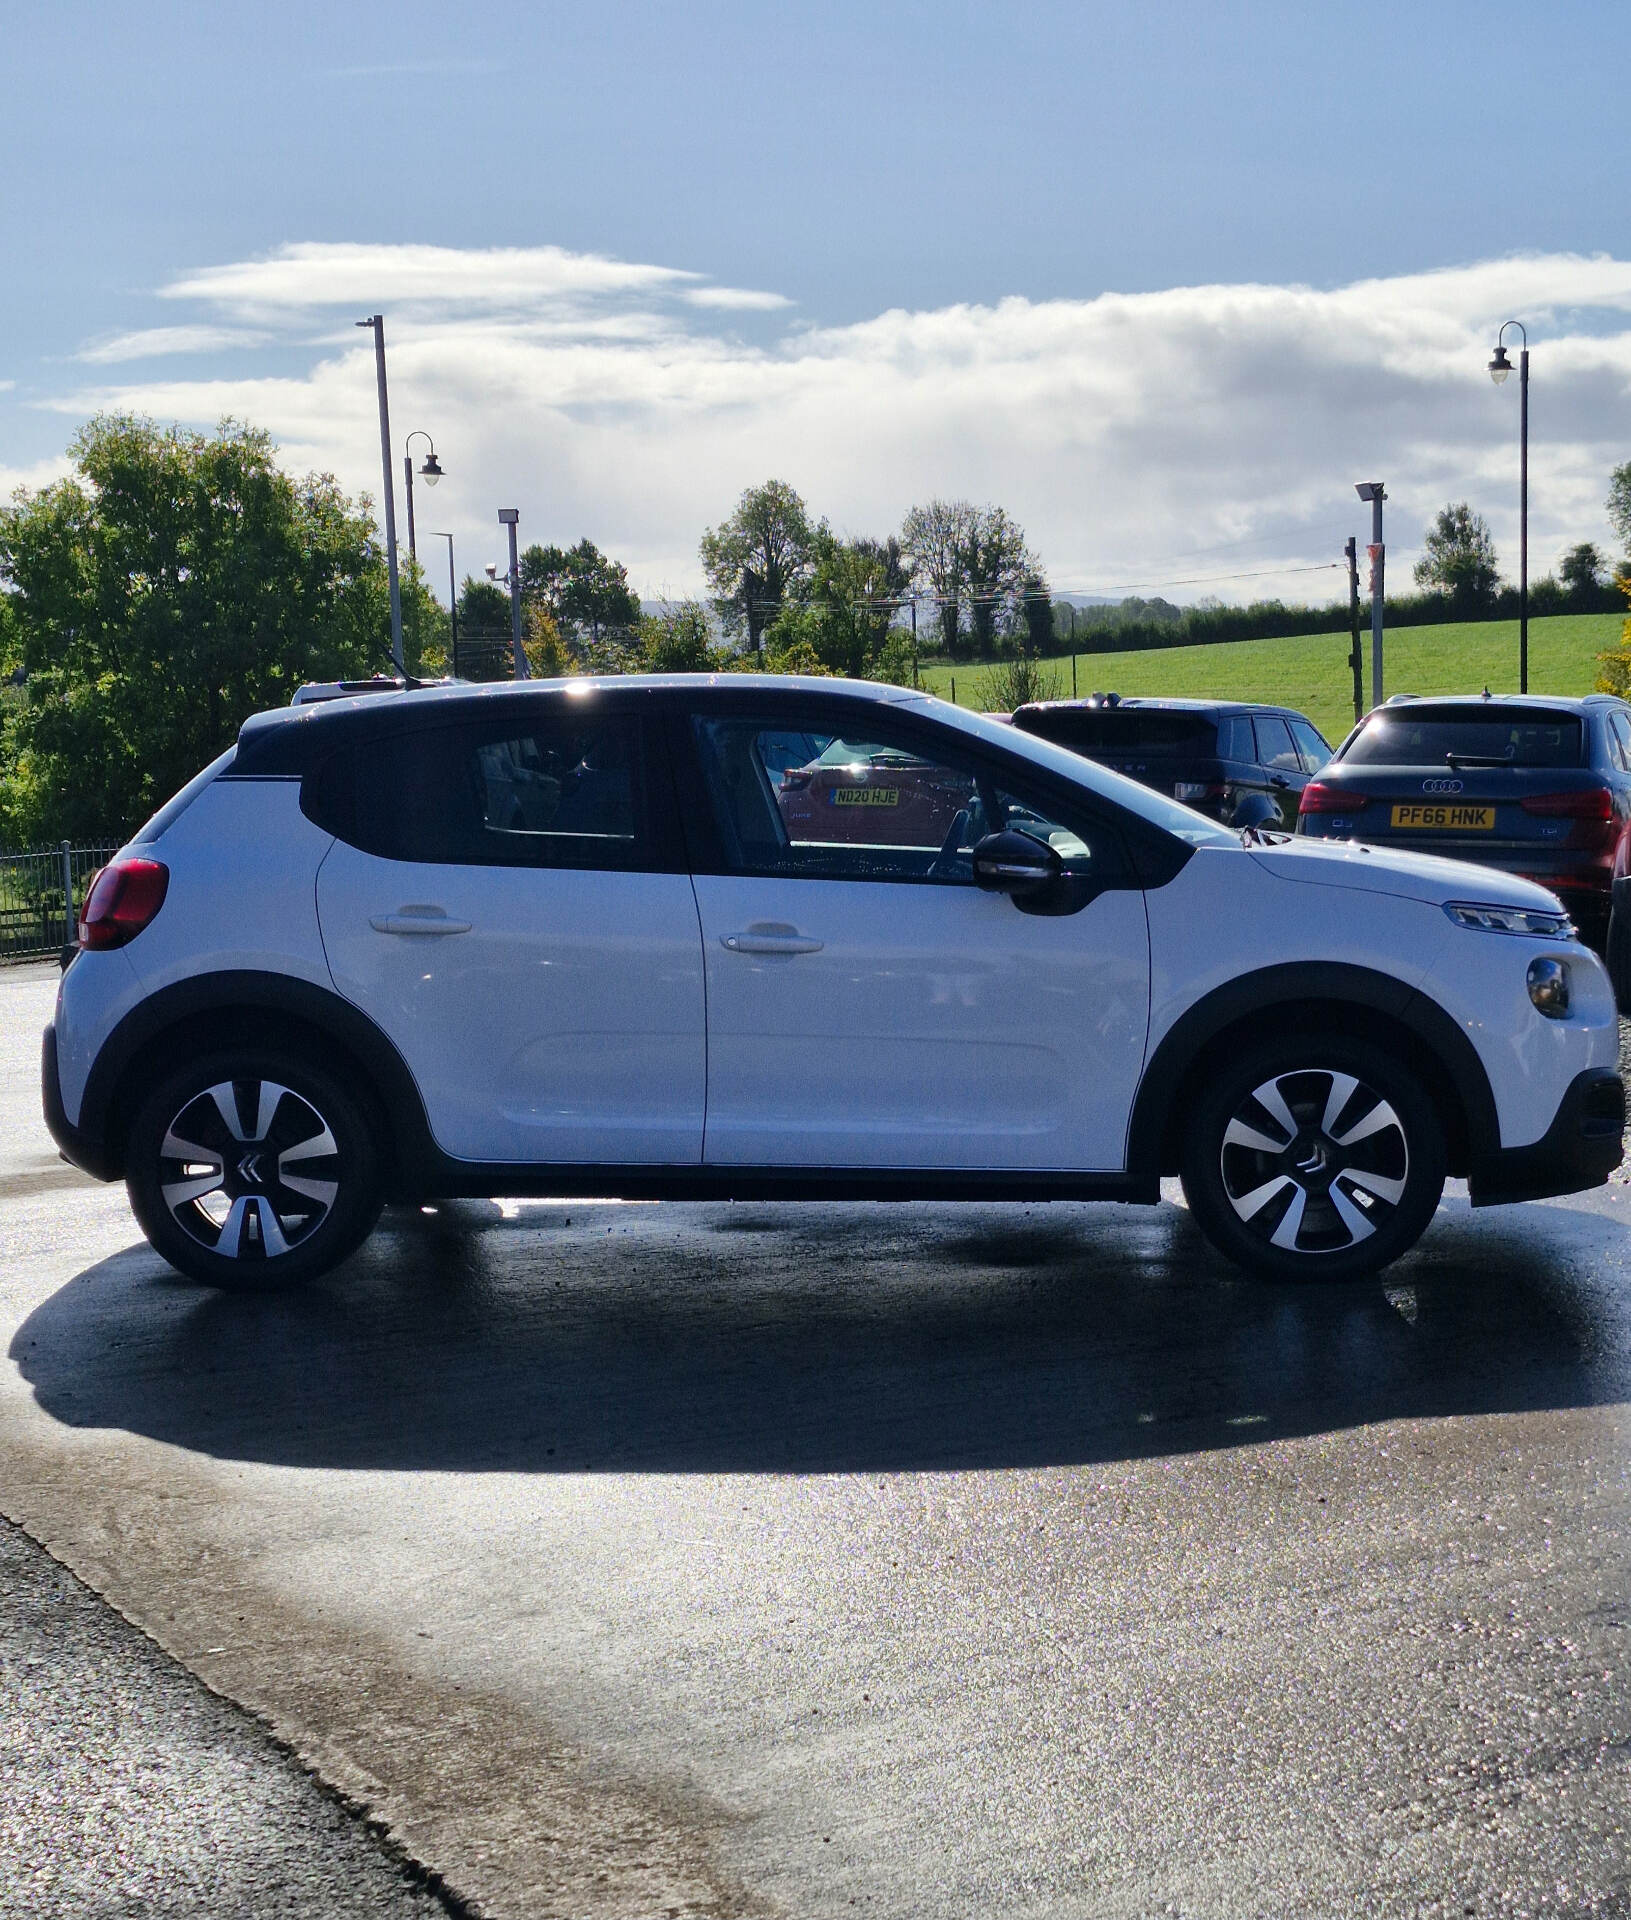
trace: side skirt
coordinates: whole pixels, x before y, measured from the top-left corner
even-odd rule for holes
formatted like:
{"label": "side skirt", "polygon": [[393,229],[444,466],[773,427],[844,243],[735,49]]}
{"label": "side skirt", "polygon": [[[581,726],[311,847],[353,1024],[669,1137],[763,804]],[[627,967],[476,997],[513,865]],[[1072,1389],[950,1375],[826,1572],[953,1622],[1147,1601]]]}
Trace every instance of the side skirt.
{"label": "side skirt", "polygon": [[634,1200],[891,1201],[1117,1201],[1151,1205],[1160,1199],[1159,1182],[1116,1172],[1004,1172],[948,1169],[904,1171],[844,1167],[796,1169],[754,1167],[539,1165],[506,1163],[473,1163],[441,1157],[392,1198],[409,1201],[462,1197],[612,1198]]}

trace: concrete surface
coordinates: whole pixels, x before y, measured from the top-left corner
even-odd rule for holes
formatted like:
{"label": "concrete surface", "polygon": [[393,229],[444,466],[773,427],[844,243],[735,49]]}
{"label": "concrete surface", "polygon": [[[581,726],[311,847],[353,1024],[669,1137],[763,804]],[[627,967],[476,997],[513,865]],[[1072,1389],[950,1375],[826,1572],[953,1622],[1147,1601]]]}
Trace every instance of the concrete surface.
{"label": "concrete surface", "polygon": [[1181,1208],[475,1205],[394,1217],[345,1270],[300,1297],[221,1299],[179,1283],[138,1240],[119,1192],[64,1180],[35,1117],[34,1056],[50,983],[0,980],[1,1506],[213,1686],[248,1705],[482,1911],[506,1915],[1622,1914],[1631,1911],[1631,1552],[1627,1548],[1631,1282],[1626,1190],[1475,1214],[1451,1197],[1419,1249],[1378,1283],[1304,1291],[1244,1281],[1210,1255]]}
{"label": "concrete surface", "polygon": [[217,1698],[16,1530],[0,1525],[0,1915],[65,1920],[152,1914],[176,1920],[277,1916],[279,1920],[434,1920],[449,1908],[241,1711]]}

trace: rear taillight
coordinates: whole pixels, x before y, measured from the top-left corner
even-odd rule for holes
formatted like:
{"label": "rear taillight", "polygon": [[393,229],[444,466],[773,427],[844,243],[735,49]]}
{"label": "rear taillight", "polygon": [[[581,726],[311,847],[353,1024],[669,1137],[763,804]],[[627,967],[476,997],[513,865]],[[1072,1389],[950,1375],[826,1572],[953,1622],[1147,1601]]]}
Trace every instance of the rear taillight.
{"label": "rear taillight", "polygon": [[1205,782],[1175,781],[1172,790],[1174,798],[1191,805],[1208,800],[1220,800],[1225,796],[1227,789],[1223,783]]}
{"label": "rear taillight", "polygon": [[81,912],[77,940],[82,950],[97,951],[120,947],[131,941],[151,923],[164,903],[168,885],[168,869],[160,863],[146,858],[117,859],[94,876]]}
{"label": "rear taillight", "polygon": [[1319,781],[1311,781],[1303,790],[1299,803],[1299,814],[1325,814],[1348,813],[1363,809],[1367,803],[1367,796]]}
{"label": "rear taillight", "polygon": [[1521,798],[1519,804],[1526,813],[1551,817],[1560,817],[1586,821],[1607,822],[1614,818],[1613,794],[1607,789],[1584,789],[1526,796]]}
{"label": "rear taillight", "polygon": [[801,791],[809,786],[813,777],[813,769],[785,769],[781,775],[781,791],[786,792]]}

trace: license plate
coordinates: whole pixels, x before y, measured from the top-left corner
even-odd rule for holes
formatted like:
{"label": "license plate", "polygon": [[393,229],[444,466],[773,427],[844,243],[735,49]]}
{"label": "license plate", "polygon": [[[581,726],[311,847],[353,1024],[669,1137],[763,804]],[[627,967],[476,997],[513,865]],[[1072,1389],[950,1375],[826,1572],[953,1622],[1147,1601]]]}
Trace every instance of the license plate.
{"label": "license plate", "polygon": [[1436,803],[1432,804],[1395,804],[1391,812],[1391,825],[1398,829],[1463,831],[1491,831],[1495,828],[1496,810],[1493,806]]}
{"label": "license plate", "polygon": [[898,804],[899,789],[887,787],[854,787],[833,789],[830,796],[832,804],[840,806],[894,806]]}

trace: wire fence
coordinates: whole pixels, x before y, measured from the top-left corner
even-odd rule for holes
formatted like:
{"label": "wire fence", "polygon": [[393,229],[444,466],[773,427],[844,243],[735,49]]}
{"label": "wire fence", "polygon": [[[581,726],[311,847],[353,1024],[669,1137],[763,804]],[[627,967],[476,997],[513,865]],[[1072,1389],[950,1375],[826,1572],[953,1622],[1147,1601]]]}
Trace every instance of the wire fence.
{"label": "wire fence", "polygon": [[76,917],[94,874],[119,850],[116,844],[76,847],[65,841],[55,849],[0,855],[0,963],[55,957],[75,938]]}

